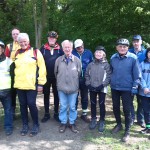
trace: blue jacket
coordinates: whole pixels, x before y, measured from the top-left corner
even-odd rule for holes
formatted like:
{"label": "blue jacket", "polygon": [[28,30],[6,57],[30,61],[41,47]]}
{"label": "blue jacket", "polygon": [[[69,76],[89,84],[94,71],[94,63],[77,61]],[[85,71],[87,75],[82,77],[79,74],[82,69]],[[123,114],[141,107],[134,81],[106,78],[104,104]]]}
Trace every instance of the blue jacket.
{"label": "blue jacket", "polygon": [[140,65],[141,72],[142,74],[141,82],[140,86],[141,84],[139,91],[139,95],[145,96],[146,97],[150,97],[150,93],[146,94],[144,94],[144,88],[146,88],[150,89],[150,62],[149,62],[145,60],[146,61],[143,61]]}
{"label": "blue jacket", "polygon": [[141,52],[140,50],[137,54],[135,51],[133,46],[130,50],[129,48],[129,52],[130,52],[136,55],[139,61],[139,63],[143,62],[145,60],[146,56],[146,49],[144,47],[143,45],[141,48]]}
{"label": "blue jacket", "polygon": [[82,70],[81,77],[84,77],[86,69],[89,63],[93,61],[93,55],[91,51],[87,49],[84,49],[84,52],[81,54],[78,53],[76,49],[75,48],[72,52],[72,54],[79,58],[81,60],[82,66]]}
{"label": "blue jacket", "polygon": [[114,54],[111,58],[111,62],[110,63],[112,71],[111,77],[111,81],[110,84],[112,89],[123,91],[131,91],[131,90],[133,86],[137,86],[139,84],[140,74],[139,64],[137,58],[137,56],[129,52],[127,52],[127,54],[125,56],[121,57],[120,58],[119,53]]}

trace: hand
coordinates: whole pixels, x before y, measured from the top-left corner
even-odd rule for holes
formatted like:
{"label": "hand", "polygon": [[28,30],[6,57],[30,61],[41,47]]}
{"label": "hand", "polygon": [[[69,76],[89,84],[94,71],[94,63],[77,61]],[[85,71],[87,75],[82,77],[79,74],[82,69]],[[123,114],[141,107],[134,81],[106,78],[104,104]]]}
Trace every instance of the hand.
{"label": "hand", "polygon": [[41,94],[43,91],[43,86],[37,86],[37,90],[38,94]]}
{"label": "hand", "polygon": [[131,92],[133,96],[134,95],[138,94],[138,89],[136,87],[132,87],[132,88]]}
{"label": "hand", "polygon": [[144,94],[148,94],[150,92],[148,88],[145,88],[144,90]]}
{"label": "hand", "polygon": [[101,85],[96,88],[96,89],[99,93],[104,87],[102,83]]}

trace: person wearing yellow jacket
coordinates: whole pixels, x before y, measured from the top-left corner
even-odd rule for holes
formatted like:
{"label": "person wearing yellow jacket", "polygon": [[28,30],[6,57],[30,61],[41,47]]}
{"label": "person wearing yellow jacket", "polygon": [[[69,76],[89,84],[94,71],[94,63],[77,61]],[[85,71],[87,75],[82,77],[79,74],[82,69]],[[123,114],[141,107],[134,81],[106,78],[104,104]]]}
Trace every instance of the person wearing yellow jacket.
{"label": "person wearing yellow jacket", "polygon": [[42,55],[40,51],[37,49],[32,48],[29,43],[29,37],[27,33],[20,33],[18,36],[18,42],[20,45],[21,49],[19,49],[16,53],[15,62],[14,76],[15,74],[14,81],[14,88],[16,88],[20,104],[20,108],[23,125],[22,129],[20,133],[23,136],[27,135],[28,131],[29,131],[28,120],[28,109],[26,108],[30,107],[29,108],[33,122],[33,126],[29,135],[29,136],[33,136],[37,135],[40,130],[39,126],[38,117],[38,110],[36,104],[36,100],[37,92],[42,92],[43,88],[43,86],[46,82],[46,69],[44,60]]}
{"label": "person wearing yellow jacket", "polygon": [[4,110],[4,115],[5,113],[4,120],[4,124],[5,134],[8,136],[12,134],[13,130],[13,124],[11,108],[11,81],[10,70],[10,66],[12,63],[11,59],[5,56],[4,52],[5,46],[3,42],[1,40],[0,42],[0,100],[3,106]]}

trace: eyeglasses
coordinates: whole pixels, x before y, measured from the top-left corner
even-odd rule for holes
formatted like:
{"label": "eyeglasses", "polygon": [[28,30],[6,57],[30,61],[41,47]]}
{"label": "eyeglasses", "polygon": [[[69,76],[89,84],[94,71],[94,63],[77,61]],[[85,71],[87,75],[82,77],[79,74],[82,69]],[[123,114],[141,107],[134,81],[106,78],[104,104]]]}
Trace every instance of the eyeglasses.
{"label": "eyeglasses", "polygon": [[78,47],[76,47],[76,49],[80,49],[84,47],[82,46]]}

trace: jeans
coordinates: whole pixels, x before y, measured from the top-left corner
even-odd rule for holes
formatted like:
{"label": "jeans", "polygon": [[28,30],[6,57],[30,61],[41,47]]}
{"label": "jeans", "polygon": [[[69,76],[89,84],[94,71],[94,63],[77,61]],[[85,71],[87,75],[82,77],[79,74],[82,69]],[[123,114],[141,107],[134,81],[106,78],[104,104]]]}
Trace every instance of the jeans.
{"label": "jeans", "polygon": [[144,111],[144,117],[146,125],[146,126],[150,126],[150,97],[141,96],[141,101],[142,107]]}
{"label": "jeans", "polygon": [[113,106],[113,110],[116,120],[117,124],[121,124],[121,118],[120,105],[120,101],[122,98],[123,113],[124,111],[125,121],[125,131],[129,131],[130,127],[131,119],[131,108],[132,100],[131,91],[122,91],[111,89],[112,96]]}
{"label": "jeans", "polygon": [[13,128],[13,124],[12,111],[11,107],[12,103],[11,96],[11,92],[9,91],[5,92],[4,91],[3,95],[0,95],[0,99],[2,103],[4,110],[4,115],[5,113],[4,120],[4,129],[7,130],[12,130]]}
{"label": "jeans", "polygon": [[14,88],[11,89],[12,105],[12,112],[14,115],[16,107],[16,102],[17,90]]}
{"label": "jeans", "polygon": [[[82,111],[83,110],[87,110],[88,104],[88,88],[85,84],[85,78],[80,78],[79,83],[79,87],[81,98]],[[77,110],[78,104],[78,98],[77,96],[76,108]],[[79,93],[78,94],[79,96]]]}
{"label": "jeans", "polygon": [[[141,97],[138,95],[136,95],[137,103],[137,122],[142,123],[144,120],[143,108],[141,102]],[[133,103],[134,97],[133,95],[133,98],[131,108],[131,112],[132,120],[135,120],[135,111]]]}
{"label": "jeans", "polygon": [[47,78],[47,81],[43,88],[44,98],[44,102],[45,114],[49,114],[49,110],[50,100],[49,101],[50,97],[50,88],[52,84],[53,95],[54,97],[54,113],[57,114],[58,114],[59,104],[59,100],[58,93],[56,85],[56,79],[54,78]]}
{"label": "jeans", "polygon": [[[77,117],[76,102],[77,94],[79,93],[75,93],[67,94],[62,91],[58,91],[60,102],[60,107],[59,118],[62,124],[66,124],[68,120],[68,115],[69,117],[69,122],[70,124],[74,124]],[[69,111],[69,114],[66,113]]]}
{"label": "jeans", "polygon": [[38,110],[36,105],[36,101],[37,91],[35,90],[20,90],[18,89],[17,91],[19,99],[20,105],[20,109],[21,113],[22,121],[24,125],[28,125],[28,106],[29,108],[33,122],[34,125],[39,125],[38,120]]}
{"label": "jeans", "polygon": [[106,94],[102,92],[97,92],[91,91],[90,94],[91,108],[91,118],[96,118],[96,111],[97,97],[98,94],[99,99],[100,114],[100,120],[103,120],[104,122],[105,118],[105,112],[106,114],[105,105],[105,98]]}

